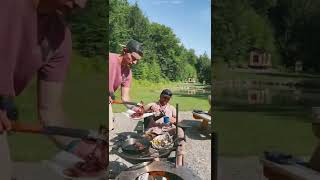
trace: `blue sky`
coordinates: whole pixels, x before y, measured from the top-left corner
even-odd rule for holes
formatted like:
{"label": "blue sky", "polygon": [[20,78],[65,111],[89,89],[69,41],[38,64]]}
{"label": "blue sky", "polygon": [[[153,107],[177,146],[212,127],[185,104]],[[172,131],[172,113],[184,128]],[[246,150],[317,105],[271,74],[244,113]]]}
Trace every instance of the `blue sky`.
{"label": "blue sky", "polygon": [[174,32],[181,41],[186,48],[190,49],[190,48],[194,49],[197,55],[203,54],[205,51],[210,57],[211,51],[211,0],[128,0],[130,4],[138,2],[140,8],[150,21],[160,23],[172,28]]}

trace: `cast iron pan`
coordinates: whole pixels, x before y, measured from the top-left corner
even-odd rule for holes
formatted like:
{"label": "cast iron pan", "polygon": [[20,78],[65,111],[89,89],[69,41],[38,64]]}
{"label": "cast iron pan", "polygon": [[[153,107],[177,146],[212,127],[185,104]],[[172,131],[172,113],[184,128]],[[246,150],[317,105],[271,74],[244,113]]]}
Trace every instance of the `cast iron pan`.
{"label": "cast iron pan", "polygon": [[[149,140],[145,138],[141,137],[142,138],[129,138],[123,142],[123,143],[121,147],[123,151],[129,154],[139,154],[144,152],[148,150],[151,144]],[[141,145],[136,145],[139,144]]]}

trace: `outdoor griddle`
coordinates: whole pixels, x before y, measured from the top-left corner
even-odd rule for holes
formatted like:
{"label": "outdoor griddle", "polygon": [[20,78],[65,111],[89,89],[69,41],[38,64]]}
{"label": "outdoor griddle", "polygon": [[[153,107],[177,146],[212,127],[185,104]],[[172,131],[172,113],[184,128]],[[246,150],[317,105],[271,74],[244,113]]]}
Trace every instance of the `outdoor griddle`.
{"label": "outdoor griddle", "polygon": [[175,167],[175,164],[169,162],[163,161],[154,161],[152,162],[147,162],[131,167],[126,170],[121,172],[116,178],[116,180],[136,180],[137,178],[145,173],[160,172],[164,172],[165,174],[169,174],[174,176],[174,177],[169,179],[173,179],[194,180],[202,180],[190,170],[184,167]]}
{"label": "outdoor griddle", "polygon": [[[137,154],[129,154],[123,151],[121,146],[118,146],[116,151],[119,156],[135,165],[120,173],[116,178],[116,180],[137,180],[142,174],[149,173],[152,177],[154,174],[166,177],[170,177],[170,179],[183,180],[201,180],[201,178],[196,175],[189,169],[183,166],[176,167],[176,164],[168,161],[165,158],[169,157],[170,153],[175,150],[176,150],[177,146],[177,137],[173,142],[174,144],[173,148],[160,150],[153,149],[151,145],[148,151]],[[178,103],[176,106],[177,113],[176,122],[176,132],[178,132]],[[163,159],[156,162],[155,158]],[[176,158],[177,156],[177,150],[176,152]],[[121,145],[121,140],[120,143]]]}
{"label": "outdoor griddle", "polygon": [[173,148],[161,150],[157,150],[153,148],[150,146],[148,151],[140,153],[133,154],[124,152],[121,146],[118,146],[116,152],[120,157],[134,164],[140,163],[143,162],[152,161],[156,158],[165,158],[169,156],[171,152],[175,150],[176,147],[174,145]]}
{"label": "outdoor griddle", "polygon": [[[169,156],[172,151],[176,150],[177,146],[176,144],[178,139],[175,139],[173,143],[174,143],[174,145],[173,147],[169,149],[157,150],[152,148],[152,146],[150,146],[149,150],[143,153],[135,154],[129,154],[123,151],[121,146],[118,146],[117,149],[117,154],[124,159],[134,164],[143,162],[152,161],[156,158],[165,158]],[[178,132],[178,121],[179,117],[178,115],[179,110],[179,106],[180,105],[176,104],[176,132]],[[138,136],[140,135],[135,135]],[[120,143],[121,145],[121,140]]]}

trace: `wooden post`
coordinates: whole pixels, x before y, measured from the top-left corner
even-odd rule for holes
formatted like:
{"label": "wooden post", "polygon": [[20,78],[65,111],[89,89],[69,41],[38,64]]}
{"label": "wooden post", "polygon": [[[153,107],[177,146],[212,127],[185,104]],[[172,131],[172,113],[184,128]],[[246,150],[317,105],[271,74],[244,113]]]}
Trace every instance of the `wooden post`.
{"label": "wooden post", "polygon": [[212,151],[213,158],[212,167],[213,171],[212,178],[214,180],[218,180],[218,134],[214,132],[212,134],[212,149],[213,153]]}
{"label": "wooden post", "polygon": [[[179,116],[179,106],[177,102],[176,107],[176,138],[179,138],[178,132],[178,128]],[[175,153],[176,162],[175,163],[175,167],[179,167],[177,166],[178,162],[178,146]]]}

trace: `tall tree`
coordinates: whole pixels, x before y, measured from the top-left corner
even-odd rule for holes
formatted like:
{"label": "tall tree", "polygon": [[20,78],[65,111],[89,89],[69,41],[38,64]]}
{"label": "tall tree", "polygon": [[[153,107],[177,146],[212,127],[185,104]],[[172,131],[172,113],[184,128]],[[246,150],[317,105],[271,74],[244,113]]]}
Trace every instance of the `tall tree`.
{"label": "tall tree", "polygon": [[87,57],[101,56],[106,54],[106,49],[108,42],[107,33],[108,33],[107,29],[108,21],[108,12],[106,11],[108,4],[107,0],[96,0],[94,1],[88,1],[86,8],[82,10],[75,16],[71,17],[73,35],[74,43],[74,47],[83,55]]}

